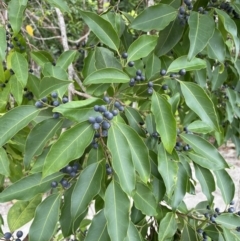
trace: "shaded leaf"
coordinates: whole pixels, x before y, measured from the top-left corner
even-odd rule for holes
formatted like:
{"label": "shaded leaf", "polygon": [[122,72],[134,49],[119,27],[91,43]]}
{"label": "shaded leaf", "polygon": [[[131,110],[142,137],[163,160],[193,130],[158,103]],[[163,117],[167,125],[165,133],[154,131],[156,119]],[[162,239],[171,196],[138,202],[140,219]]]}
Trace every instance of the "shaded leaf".
{"label": "shaded leaf", "polygon": [[17,79],[16,75],[15,75],[11,76],[11,77],[9,81],[10,86],[12,95],[14,96],[14,98],[18,105],[19,106],[21,105],[23,97],[23,84]]}
{"label": "shaded leaf", "polygon": [[223,225],[223,228],[234,229],[238,226],[239,226],[239,216],[235,214],[231,213],[222,213],[222,214],[217,216],[216,221],[219,224]]}
{"label": "shaded leaf", "polygon": [[68,67],[73,61],[74,60],[77,53],[77,51],[73,50],[68,50],[64,52],[63,52],[58,59],[56,63],[56,66],[60,66],[62,69],[67,70]]}
{"label": "shaded leaf", "polygon": [[62,12],[69,12],[70,9],[69,8],[66,1],[62,0],[47,0],[47,1],[51,6],[56,7],[60,9],[61,9]]}
{"label": "shaded leaf", "polygon": [[150,53],[148,57],[147,58],[146,63],[145,74],[147,79],[149,80],[157,74],[158,74],[161,66],[161,62],[160,60],[154,53]]}
{"label": "shaded leaf", "polygon": [[128,228],[127,235],[127,237],[123,240],[126,241],[142,241],[142,238],[138,230],[132,222],[130,221]]}
{"label": "shaded leaf", "polygon": [[1,174],[7,177],[10,175],[10,170],[9,166],[10,162],[9,161],[8,156],[4,148],[0,147],[0,174]]}
{"label": "shaded leaf", "polygon": [[7,48],[6,33],[6,32],[3,26],[0,26],[0,62],[2,62],[5,58],[6,52],[5,52]]}
{"label": "shaded leaf", "polygon": [[188,125],[188,130],[193,132],[205,134],[209,133],[213,131],[214,130],[205,123],[205,122],[198,120],[195,121]]}

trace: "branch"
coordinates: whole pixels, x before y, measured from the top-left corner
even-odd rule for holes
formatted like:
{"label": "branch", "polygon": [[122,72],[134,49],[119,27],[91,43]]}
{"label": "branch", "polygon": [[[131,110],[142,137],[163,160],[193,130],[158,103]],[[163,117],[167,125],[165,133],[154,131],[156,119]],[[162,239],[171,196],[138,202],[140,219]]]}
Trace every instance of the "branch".
{"label": "branch", "polygon": [[90,34],[90,30],[88,30],[88,31],[85,35],[81,37],[77,40],[73,41],[74,40],[68,40],[68,42],[77,44],[77,43],[81,42],[86,39],[87,39],[89,34]]}

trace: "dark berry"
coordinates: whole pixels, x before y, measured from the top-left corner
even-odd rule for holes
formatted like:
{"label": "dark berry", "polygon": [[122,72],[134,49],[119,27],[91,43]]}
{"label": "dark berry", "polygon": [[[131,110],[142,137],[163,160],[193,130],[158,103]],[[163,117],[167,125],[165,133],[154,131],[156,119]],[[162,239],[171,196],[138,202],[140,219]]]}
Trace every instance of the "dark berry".
{"label": "dark berry", "polygon": [[98,149],[98,143],[92,143],[92,147],[95,149]]}
{"label": "dark berry", "polygon": [[102,137],[107,137],[108,135],[108,130],[103,130],[102,133]]}
{"label": "dark berry", "polygon": [[118,110],[115,109],[110,112],[114,115],[112,116],[117,116],[118,114]]}
{"label": "dark berry", "polygon": [[229,213],[233,213],[234,211],[234,207],[229,207],[228,210]]}
{"label": "dark berry", "polygon": [[210,218],[210,221],[214,223],[215,221],[215,219],[212,215]]}
{"label": "dark berry", "polygon": [[41,101],[37,101],[36,100],[35,105],[37,108],[42,108],[43,106],[43,105]]}
{"label": "dark berry", "polygon": [[218,217],[218,215],[216,212],[214,215],[213,213],[213,217],[216,217],[214,218]]}
{"label": "dark berry", "polygon": [[152,137],[157,138],[159,137],[159,134],[157,132],[153,132],[152,135]]}
{"label": "dark berry", "polygon": [[141,76],[137,75],[135,78],[136,81],[140,81],[141,80]]}
{"label": "dark berry", "polygon": [[140,69],[136,71],[136,75],[139,76],[143,75],[142,74],[142,71]]}
{"label": "dark berry", "polygon": [[187,6],[191,5],[191,0],[184,0],[184,2]]}
{"label": "dark berry", "polygon": [[199,7],[198,10],[198,12],[202,13],[204,11],[203,7]]}
{"label": "dark berry", "polygon": [[217,207],[216,209],[215,207],[215,212],[219,213],[220,211],[221,210]]}
{"label": "dark berry", "polygon": [[236,202],[232,201],[231,200],[230,205],[234,205],[235,203]]}
{"label": "dark berry", "polygon": [[124,111],[124,106],[121,106],[117,109],[120,111]]}
{"label": "dark berry", "polygon": [[160,72],[161,77],[162,76],[165,76],[167,72],[165,69],[162,69]]}
{"label": "dark berry", "polygon": [[97,116],[95,119],[95,120],[97,123],[101,123],[103,121],[103,117],[101,116]]}
{"label": "dark berry", "polygon": [[58,185],[59,184],[55,181],[54,180],[51,184],[52,189],[53,188],[56,188]]}
{"label": "dark berry", "polygon": [[29,69],[29,73],[33,73],[33,70],[31,69]]}
{"label": "dark berry", "polygon": [[98,112],[106,112],[107,110],[107,109],[104,105],[100,105],[102,106],[99,106],[98,110],[100,111]]}
{"label": "dark berry", "polygon": [[179,13],[182,14],[186,13],[185,12],[185,9],[182,5],[179,9]]}
{"label": "dark berry", "polygon": [[93,123],[93,125],[92,125],[94,130],[98,130],[100,128],[100,124],[98,123]]}
{"label": "dark berry", "polygon": [[209,215],[210,214],[206,213],[203,215],[207,218],[209,218]]}
{"label": "dark berry", "polygon": [[149,82],[148,83],[148,87],[153,87],[153,85],[154,85],[152,81],[151,81]]}
{"label": "dark berry", "polygon": [[7,232],[4,234],[4,238],[7,240],[9,240],[12,236],[13,235],[9,232]]}
{"label": "dark berry", "polygon": [[141,75],[141,81],[145,81],[145,76],[143,75]]}
{"label": "dark berry", "polygon": [[117,101],[114,103],[114,105],[117,109],[118,108],[122,105]]}
{"label": "dark berry", "polygon": [[99,133],[95,133],[94,136],[94,138],[99,138],[100,136],[100,134]]}
{"label": "dark berry", "polygon": [[134,65],[134,63],[135,62],[132,61],[128,62],[128,66],[131,67],[135,66]]}
{"label": "dark berry", "polygon": [[103,100],[107,103],[111,102],[110,101],[109,97],[105,96],[104,95]]}
{"label": "dark berry", "polygon": [[208,239],[206,238],[208,237],[206,232],[203,232],[202,234],[204,239]]}
{"label": "dark berry", "polygon": [[14,73],[14,72],[11,68],[10,70],[10,74],[13,75]]}
{"label": "dark berry", "polygon": [[110,128],[111,124],[108,122],[104,120],[102,123],[102,128],[106,130]]}
{"label": "dark berry", "polygon": [[169,89],[168,88],[168,85],[164,84],[163,86],[162,84],[162,89],[165,90]]}
{"label": "dark berry", "polygon": [[95,104],[94,109],[97,113],[99,111],[99,107],[100,106],[96,105]]}
{"label": "dark berry", "polygon": [[181,69],[180,71],[179,69],[179,75],[183,76],[184,75],[186,74],[186,70],[185,69]]}
{"label": "dark berry", "polygon": [[240,216],[240,211],[238,211],[237,214],[238,215]]}
{"label": "dark berry", "polygon": [[78,170],[79,166],[79,164],[78,163],[74,163],[74,165],[72,167],[73,171],[77,172],[76,171]]}
{"label": "dark berry", "polygon": [[187,127],[184,127],[183,129],[184,131],[188,131]]}
{"label": "dark berry", "polygon": [[52,98],[57,98],[58,97],[58,93],[56,92],[52,92],[51,95]]}
{"label": "dark berry", "polygon": [[45,103],[48,101],[47,97],[44,97],[40,100]]}
{"label": "dark berry", "polygon": [[89,123],[93,124],[97,121],[95,121],[95,117],[89,117],[88,119]]}
{"label": "dark berry", "polygon": [[64,104],[68,102],[68,96],[67,98],[66,96],[62,98],[62,101]]}
{"label": "dark berry", "polygon": [[66,170],[67,173],[71,173],[73,170],[71,166],[67,166],[65,170]]}
{"label": "dark berry", "polygon": [[188,8],[188,10],[192,10],[193,9],[193,5],[189,5]]}
{"label": "dark berry", "polygon": [[201,228],[196,231],[199,233],[203,233],[203,230]]}
{"label": "dark berry", "polygon": [[60,113],[56,112],[53,113],[53,118],[56,119],[58,119],[60,117]]}
{"label": "dark berry", "polygon": [[112,120],[114,116],[112,116],[114,115],[110,112],[109,111],[106,117],[108,120]]}
{"label": "dark berry", "polygon": [[123,59],[127,59],[128,57],[128,55],[125,51],[123,54],[122,52],[122,57]]}
{"label": "dark berry", "polygon": [[236,231],[239,232],[240,232],[240,226],[238,226],[237,228],[236,226]]}
{"label": "dark berry", "polygon": [[65,179],[64,178],[61,182],[62,186],[66,188],[67,187],[69,186],[69,182]]}
{"label": "dark berry", "polygon": [[11,28],[11,24],[9,22],[7,25],[8,28]]}
{"label": "dark berry", "polygon": [[16,241],[20,241],[22,240],[18,238],[16,239],[14,240]]}
{"label": "dark berry", "polygon": [[60,105],[60,102],[58,100],[54,100],[52,103],[52,105],[56,107]]}
{"label": "dark berry", "polygon": [[147,89],[148,94],[152,95],[153,93],[153,89],[154,88],[150,87]]}
{"label": "dark berry", "polygon": [[76,172],[72,171],[70,174],[71,177],[75,177],[76,176]]}
{"label": "dark berry", "polygon": [[106,169],[107,175],[111,175],[113,171],[111,167],[107,167]]}

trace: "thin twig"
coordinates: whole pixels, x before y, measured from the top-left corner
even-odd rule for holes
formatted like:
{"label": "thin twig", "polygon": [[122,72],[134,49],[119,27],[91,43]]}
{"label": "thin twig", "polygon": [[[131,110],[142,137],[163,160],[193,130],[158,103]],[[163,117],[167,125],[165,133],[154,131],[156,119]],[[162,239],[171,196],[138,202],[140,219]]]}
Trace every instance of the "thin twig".
{"label": "thin twig", "polygon": [[85,35],[81,37],[77,40],[73,41],[75,40],[68,40],[68,42],[77,44],[77,43],[81,42],[86,39],[87,39],[89,34],[90,34],[90,29]]}

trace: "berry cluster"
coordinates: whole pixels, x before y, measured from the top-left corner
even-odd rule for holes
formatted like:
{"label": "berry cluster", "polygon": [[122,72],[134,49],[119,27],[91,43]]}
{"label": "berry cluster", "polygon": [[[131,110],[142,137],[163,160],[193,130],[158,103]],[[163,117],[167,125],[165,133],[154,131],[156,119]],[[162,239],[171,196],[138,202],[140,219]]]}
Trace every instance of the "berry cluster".
{"label": "berry cluster", "polygon": [[145,79],[145,77],[140,69],[136,71],[136,76],[135,77],[130,79],[129,86],[132,87],[137,83],[141,81],[144,81]]}
{"label": "berry cluster", "polygon": [[[23,235],[23,233],[20,229],[18,232],[17,230],[16,237],[18,237],[14,240],[17,241],[21,241],[21,239],[20,239]],[[10,240],[13,236],[12,233],[8,232],[7,231],[4,235],[4,239],[6,240]]]}
{"label": "berry cluster", "polygon": [[240,19],[240,15],[236,12],[230,4],[229,2],[222,2],[219,7],[221,8],[219,9],[221,9],[228,13],[228,14],[233,16],[233,18],[238,19]]}
{"label": "berry cluster", "polygon": [[181,27],[182,26],[185,26],[187,22],[189,17],[189,13],[186,11],[184,6],[181,6],[179,9],[178,14],[178,18],[180,22]]}

